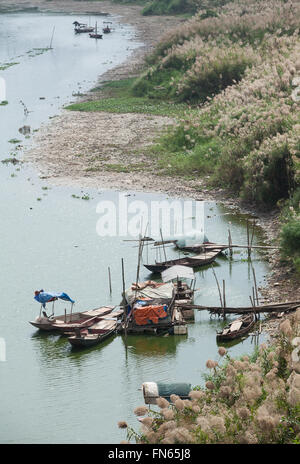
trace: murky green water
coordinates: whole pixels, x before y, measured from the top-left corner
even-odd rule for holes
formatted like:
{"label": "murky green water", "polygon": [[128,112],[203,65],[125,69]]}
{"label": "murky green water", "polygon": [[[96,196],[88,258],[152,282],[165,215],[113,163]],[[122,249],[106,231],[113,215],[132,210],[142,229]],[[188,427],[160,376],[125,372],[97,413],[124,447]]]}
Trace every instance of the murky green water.
{"label": "murky green water", "polygon": [[[116,426],[120,419],[139,427],[133,409],[144,402],[139,387],[145,381],[182,381],[197,384],[203,383],[202,376],[207,358],[217,359],[216,331],[222,324],[222,320],[211,318],[207,312],[196,312],[194,323],[189,324],[188,336],[161,338],[150,336],[129,336],[127,351],[122,336],[111,338],[101,345],[81,352],[73,351],[66,339],[57,335],[39,333],[28,322],[38,314],[39,306],[33,299],[33,290],[42,289],[67,292],[76,302],[76,310],[90,309],[105,304],[119,304],[121,289],[121,257],[125,262],[126,284],[130,285],[136,278],[137,250],[132,242],[125,242],[123,236],[101,237],[95,232],[99,214],[96,209],[100,201],[110,201],[117,205],[120,192],[56,187],[38,179],[36,172],[29,167],[0,164],[1,195],[0,204],[1,290],[0,335],[6,346],[6,362],[0,361],[0,443],[120,443],[125,433]],[[61,106],[72,98],[72,92],[92,86],[98,74],[121,62],[137,43],[130,41],[134,32],[125,26],[107,40],[97,44],[86,37],[73,36],[71,16],[27,14],[23,15],[0,15],[0,64],[19,57],[20,63],[0,73],[7,80],[9,105],[0,108],[1,158],[7,158],[11,150],[10,138],[21,138],[24,143],[30,142],[17,132],[24,123],[36,128],[50,116],[58,113]],[[219,280],[226,279],[227,305],[248,305],[253,283],[251,269],[244,251],[234,253],[233,260],[218,258],[215,268]],[[226,243],[229,222],[234,243],[246,243],[245,218],[212,203],[205,203],[205,231],[211,241]],[[197,273],[197,303],[219,304],[217,287],[211,269],[204,269]],[[54,23],[56,28],[53,50],[28,59],[26,51],[47,45]],[[251,336],[228,349],[233,356],[251,352],[255,346]],[[261,255],[254,252],[253,257],[258,285],[263,285],[267,269]],[[150,208],[152,200],[163,200],[165,195],[130,193],[128,204],[139,199]],[[107,266],[111,268],[113,292],[109,294]],[[140,279],[147,279],[152,276],[142,266]],[[56,314],[63,313],[65,303],[56,304]],[[32,113],[24,116],[21,98]],[[167,248],[168,258],[179,254],[171,248]],[[155,252],[149,249],[149,261],[155,259]],[[90,200],[72,198],[88,194]],[[256,234],[255,243],[261,239]]]}

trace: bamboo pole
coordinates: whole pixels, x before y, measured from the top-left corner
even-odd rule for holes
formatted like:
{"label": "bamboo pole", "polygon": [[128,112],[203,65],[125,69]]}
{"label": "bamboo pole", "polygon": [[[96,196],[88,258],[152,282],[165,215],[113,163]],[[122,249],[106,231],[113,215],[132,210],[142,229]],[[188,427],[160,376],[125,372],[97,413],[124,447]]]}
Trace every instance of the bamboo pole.
{"label": "bamboo pole", "polygon": [[162,241],[164,254],[165,258],[165,261],[167,261],[166,253],[165,249],[164,244],[162,233],[162,229],[160,227],[160,233]]}
{"label": "bamboo pole", "polygon": [[125,278],[124,265],[124,261],[122,257],[121,261],[122,269],[122,286],[123,290],[122,294],[123,298],[122,300],[123,304],[123,315],[124,325],[125,339],[125,343],[127,347],[127,306],[125,296]]}
{"label": "bamboo pole", "polygon": [[[256,313],[283,311],[288,311],[293,310],[298,308],[300,304],[300,301],[292,301],[294,302],[278,303],[274,303],[265,305],[257,306],[256,309]],[[215,306],[187,304],[181,304],[186,309],[190,309],[207,310],[213,312],[219,313],[223,308],[223,306],[219,307]],[[233,308],[235,307],[226,307],[226,312],[232,314],[242,314],[254,311],[252,303],[251,306],[239,307]]]}
{"label": "bamboo pole", "polygon": [[228,228],[228,236],[229,252],[231,258],[233,253],[232,246],[232,241],[230,228]]}
{"label": "bamboo pole", "polygon": [[255,218],[252,223],[252,232],[250,244],[250,249],[252,249],[252,245],[254,236],[254,233],[256,221]]}
{"label": "bamboo pole", "polygon": [[255,292],[257,304],[258,306],[259,302],[258,292],[257,285],[255,271],[253,266],[252,265],[252,270],[254,282]]}
{"label": "bamboo pole", "polygon": [[226,304],[225,289],[225,280],[223,280],[223,316],[224,320],[226,316],[225,313]]}
{"label": "bamboo pole", "polygon": [[250,244],[249,229],[249,219],[247,219],[246,228],[247,226],[247,242],[248,256],[248,260],[250,257],[251,253],[250,248]]}
{"label": "bamboo pole", "polygon": [[218,280],[215,272],[212,266],[212,270],[217,284],[219,295],[221,306],[221,308],[223,308],[223,304],[221,292]]}
{"label": "bamboo pole", "polygon": [[110,267],[108,267],[108,274],[109,282],[109,286],[110,296],[112,293],[112,289],[111,280],[111,276]]}
{"label": "bamboo pole", "polygon": [[[141,254],[142,248],[142,242],[140,239],[140,241],[139,245],[138,258],[137,273],[136,280],[136,287],[135,298],[137,293],[138,284],[140,269]],[[141,236],[140,237],[141,240]]]}
{"label": "bamboo pole", "polygon": [[[251,304],[252,304],[254,316],[255,316],[255,321],[257,321],[257,317],[256,313],[255,304],[254,300],[252,300],[251,296],[249,296]],[[254,293],[254,288],[253,291]]]}
{"label": "bamboo pole", "polygon": [[52,49],[53,38],[54,36],[55,27],[54,25],[51,38],[50,42],[49,49]]}

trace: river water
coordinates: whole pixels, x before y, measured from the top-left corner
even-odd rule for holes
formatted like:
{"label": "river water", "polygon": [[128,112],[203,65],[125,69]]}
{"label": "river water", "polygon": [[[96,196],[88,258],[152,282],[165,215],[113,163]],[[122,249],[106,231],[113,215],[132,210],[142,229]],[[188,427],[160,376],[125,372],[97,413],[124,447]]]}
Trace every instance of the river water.
{"label": "river water", "polygon": [[[119,443],[126,436],[117,426],[118,420],[125,420],[138,429],[138,423],[132,409],[144,403],[140,389],[143,381],[189,382],[193,385],[203,384],[206,359],[217,359],[216,330],[222,326],[222,320],[210,317],[207,312],[196,312],[194,323],[189,324],[187,336],[160,337],[148,336],[128,336],[127,350],[122,336],[117,336],[94,348],[80,352],[72,350],[66,339],[57,335],[39,333],[28,322],[39,313],[39,306],[33,299],[34,290],[41,289],[67,292],[76,302],[77,311],[108,304],[119,304],[122,286],[121,271],[121,257],[125,263],[126,284],[130,285],[136,278],[137,250],[134,242],[123,241],[131,236],[102,236],[98,234],[99,205],[110,204],[117,205],[126,198],[128,207],[138,201],[151,211],[153,201],[167,200],[166,195],[128,192],[104,191],[74,187],[57,187],[39,178],[35,168],[25,165],[0,164],[1,195],[0,208],[1,265],[0,360],[0,443]],[[72,24],[73,20],[102,24],[102,18],[26,13],[20,14],[0,15],[0,69],[0,76],[6,80],[6,105],[0,107],[0,156],[3,161],[11,156],[20,157],[22,150],[15,147],[30,144],[30,139],[20,133],[18,129],[27,124],[34,130],[60,111],[61,106],[74,100],[74,93],[83,92],[95,85],[98,76],[126,59],[138,45],[132,29],[113,18],[116,30],[102,41],[94,41],[83,35],[74,36]],[[230,261],[226,256],[217,259],[215,270],[220,281],[226,280],[227,305],[248,305],[253,283],[251,266],[244,251],[236,251]],[[229,226],[234,243],[246,243],[245,217],[212,202],[201,204],[206,234],[211,241],[226,243]],[[197,275],[196,303],[219,305],[218,291],[211,269],[202,269]],[[228,348],[230,355],[237,356],[252,352],[255,344],[251,336]],[[268,268],[261,254],[254,252],[252,259],[259,285],[263,285]],[[53,51],[40,50],[49,45],[54,25]],[[142,265],[140,279],[153,278]],[[62,314],[67,304],[57,302],[56,313]],[[168,258],[178,257],[178,253],[168,246]],[[108,285],[108,265],[112,276],[112,295]],[[260,243],[262,239],[257,229],[253,243]],[[155,259],[154,251],[149,247],[149,262]],[[184,209],[185,200],[177,199]]]}

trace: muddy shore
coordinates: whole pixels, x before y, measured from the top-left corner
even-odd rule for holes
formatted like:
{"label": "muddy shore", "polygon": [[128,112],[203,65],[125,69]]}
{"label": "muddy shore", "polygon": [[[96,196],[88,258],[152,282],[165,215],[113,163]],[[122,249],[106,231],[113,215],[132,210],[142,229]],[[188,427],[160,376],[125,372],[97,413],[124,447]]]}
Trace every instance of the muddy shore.
{"label": "muddy shore", "polygon": [[[202,200],[215,200],[221,202],[234,209],[238,208],[243,213],[251,214],[258,218],[259,224],[264,232],[267,244],[277,244],[279,227],[278,211],[258,211],[255,206],[242,204],[238,197],[233,197],[227,192],[221,189],[213,190],[207,188],[204,179],[190,181],[177,177],[159,176],[152,159],[147,156],[146,149],[162,129],[173,121],[169,118],[137,114],[85,113],[63,111],[61,115],[53,119],[50,124],[43,126],[33,139],[34,146],[25,156],[25,160],[36,164],[42,178],[47,178],[47,182],[59,185],[75,185],[83,187],[110,188],[119,190],[156,192]],[[121,22],[132,25],[136,31],[136,38],[144,44],[134,52],[126,63],[99,77],[99,83],[111,79],[116,80],[135,75],[142,69],[144,56],[153,48],[161,35],[161,31],[165,32],[180,23],[183,19],[175,17],[141,17],[141,7],[129,5],[122,6],[105,1],[97,2],[93,1],[55,0],[20,1],[16,2],[8,0],[1,3],[1,7],[27,8],[36,7],[41,11],[72,13],[111,14],[119,17]],[[282,265],[277,251],[270,251],[267,258],[271,269],[267,287],[260,291],[267,301],[279,301],[300,300],[300,292],[299,285],[289,266]],[[282,319],[276,317],[263,324],[263,329],[272,335],[276,334],[278,325]],[[98,97],[95,93],[86,97],[87,99]],[[60,172],[65,175],[56,174]]]}

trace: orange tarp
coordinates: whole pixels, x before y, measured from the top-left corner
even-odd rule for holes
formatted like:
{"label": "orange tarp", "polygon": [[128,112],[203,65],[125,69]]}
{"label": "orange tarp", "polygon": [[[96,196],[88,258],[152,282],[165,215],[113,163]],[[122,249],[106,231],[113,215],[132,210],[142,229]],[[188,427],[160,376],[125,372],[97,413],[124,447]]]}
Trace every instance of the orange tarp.
{"label": "orange tarp", "polygon": [[151,306],[147,306],[139,308],[134,310],[134,319],[137,325],[145,325],[152,322],[152,323],[157,324],[159,319],[167,318],[168,314],[164,309],[164,305],[157,306],[153,305],[149,305]]}

